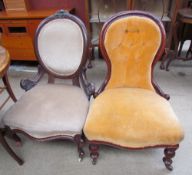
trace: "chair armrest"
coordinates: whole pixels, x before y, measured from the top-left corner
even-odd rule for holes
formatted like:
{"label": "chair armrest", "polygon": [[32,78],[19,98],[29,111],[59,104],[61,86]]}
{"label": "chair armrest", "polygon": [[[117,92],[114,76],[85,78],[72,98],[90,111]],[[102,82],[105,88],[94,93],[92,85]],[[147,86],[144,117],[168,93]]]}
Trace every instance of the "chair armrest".
{"label": "chair armrest", "polygon": [[92,83],[88,81],[86,73],[87,69],[87,67],[88,66],[84,67],[80,76],[81,83],[86,94],[89,99],[92,97],[90,96],[94,96],[95,92],[95,85]]}
{"label": "chair armrest", "polygon": [[21,80],[20,84],[21,88],[25,90],[26,91],[30,90],[32,88],[40,81],[44,74],[45,73],[42,67],[40,66],[42,65],[38,65],[38,72],[35,76],[30,79],[25,79]]}
{"label": "chair armrest", "polygon": [[161,96],[168,100],[170,99],[170,95],[163,92],[163,91],[158,85],[156,82],[153,82],[153,85],[157,93]]}

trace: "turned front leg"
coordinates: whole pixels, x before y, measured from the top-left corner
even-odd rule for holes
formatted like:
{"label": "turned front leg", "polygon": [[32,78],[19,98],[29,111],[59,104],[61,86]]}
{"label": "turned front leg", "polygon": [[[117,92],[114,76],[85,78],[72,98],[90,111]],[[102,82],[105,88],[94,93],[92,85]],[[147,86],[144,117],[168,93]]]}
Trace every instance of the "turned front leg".
{"label": "turned front leg", "polygon": [[97,160],[99,156],[99,145],[94,144],[90,144],[89,147],[90,152],[90,156],[92,160],[92,164],[95,165],[97,162]]}
{"label": "turned front leg", "polygon": [[164,153],[165,156],[163,157],[163,161],[167,169],[171,171],[173,170],[172,161],[173,163],[172,158],[175,157],[175,152],[178,148],[180,146],[177,146],[173,147],[165,148]]}

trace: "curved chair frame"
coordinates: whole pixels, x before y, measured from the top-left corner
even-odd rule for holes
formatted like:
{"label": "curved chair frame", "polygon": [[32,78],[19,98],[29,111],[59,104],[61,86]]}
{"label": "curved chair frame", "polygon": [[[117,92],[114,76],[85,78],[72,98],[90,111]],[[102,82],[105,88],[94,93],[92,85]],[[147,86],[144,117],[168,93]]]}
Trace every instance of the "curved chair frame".
{"label": "curved chair frame", "polygon": [[116,20],[123,18],[127,16],[132,16],[134,15],[148,17],[154,21],[159,27],[161,31],[162,38],[161,43],[161,45],[154,59],[152,66],[151,73],[152,77],[151,81],[157,93],[168,100],[170,99],[170,96],[162,91],[158,85],[155,81],[153,75],[153,71],[156,64],[161,58],[164,53],[165,48],[166,44],[166,34],[162,23],[155,17],[148,13],[140,11],[132,11],[130,12],[121,12],[115,15],[108,20],[104,25],[100,34],[99,44],[101,51],[102,54],[107,65],[107,75],[103,83],[99,89],[95,94],[94,96],[96,97],[97,96],[104,90],[110,78],[111,74],[111,63],[107,53],[103,42],[105,37],[106,32],[111,23],[112,23]]}
{"label": "curved chair frame", "polygon": [[[88,36],[87,31],[85,26],[81,20],[75,16],[70,14],[69,13],[62,10],[60,11],[54,15],[51,16],[42,21],[37,29],[35,36],[35,44],[34,42],[36,57],[37,57],[39,62],[42,66],[45,71],[49,74],[55,77],[55,78],[68,79],[72,79],[78,77],[82,68],[85,64],[87,60],[88,48],[89,44],[88,40]],[[64,76],[65,75],[60,75],[53,72],[48,69],[47,68],[43,62],[38,50],[38,38],[42,28],[48,23],[56,19],[67,19],[71,20],[77,24],[81,30],[83,37],[83,46],[84,44],[82,59],[80,64],[76,72],[70,75]]]}
{"label": "curved chair frame", "polygon": [[[59,11],[53,15],[43,20],[39,26],[36,32],[34,43],[35,47],[35,51],[37,58],[39,62],[38,71],[37,75],[31,79],[27,79],[21,80],[20,84],[21,88],[27,91],[34,87],[41,79],[46,72],[48,75],[48,83],[54,83],[54,79],[56,78],[65,79],[72,79],[73,85],[80,87],[81,84],[89,100],[91,94],[92,96],[94,92],[94,88],[93,84],[92,84],[87,81],[85,73],[86,73],[86,67],[89,60],[89,46],[89,40],[86,28],[82,21],[78,18],[68,13],[63,10],[61,10]],[[39,33],[44,25],[53,20],[58,19],[65,19],[69,19],[75,22],[80,28],[82,32],[84,43],[83,53],[80,65],[76,72],[74,74],[67,76],[61,76],[48,70],[42,61],[38,51],[38,47],[37,40]],[[6,130],[13,133],[13,134],[20,133],[21,133],[25,135],[31,139],[39,141],[63,140],[69,140],[77,144],[77,148],[79,155],[79,160],[80,162],[83,158],[85,154],[82,148],[84,145],[85,140],[83,134],[79,134],[74,136],[64,135],[60,135],[42,138],[41,139],[33,137],[24,131],[19,129],[11,129],[7,126],[6,125]]]}
{"label": "curved chair frame", "polygon": [[[23,160],[15,154],[15,153],[12,149],[7,142],[5,138],[5,135],[7,135],[16,142],[16,145],[19,145],[20,143],[20,138],[15,134],[10,135],[9,133],[6,133],[5,128],[0,128],[0,143],[10,156],[15,160],[16,160],[19,165],[21,165],[23,164]],[[5,66],[1,71],[0,76],[2,79],[4,85],[3,89],[6,89],[9,95],[9,96],[5,101],[0,108],[3,108],[4,106],[10,98],[14,101],[12,102],[17,102],[17,100],[14,94],[10,85],[7,73],[8,70],[10,65],[10,56],[8,51],[6,49],[5,52],[5,56],[7,60],[8,60],[6,65]]]}
{"label": "curved chair frame", "polygon": [[[164,53],[166,36],[165,31],[163,25],[158,19],[151,15],[151,14],[139,11],[132,11],[130,12],[122,12],[115,15],[108,20],[104,25],[100,34],[100,48],[107,65],[107,69],[108,69],[107,75],[103,83],[100,88],[94,95],[94,97],[98,96],[105,88],[110,78],[111,74],[111,63],[105,48],[104,44],[104,40],[106,32],[108,28],[114,21],[125,17],[132,16],[138,16],[147,17],[153,20],[159,27],[161,31],[161,37],[162,35],[161,41],[161,45],[155,57],[152,65],[151,74],[151,81],[154,87],[154,88],[158,94],[168,100],[170,98],[168,94],[165,94],[155,82],[154,80],[153,73],[154,67],[163,54]],[[174,168],[170,165],[172,164],[172,160],[171,159],[175,156],[175,152],[177,148],[178,150],[179,145],[160,145],[145,147],[138,148],[124,147],[110,143],[101,141],[95,141],[97,140],[93,141],[88,141],[89,143],[90,156],[91,156],[93,165],[94,163],[95,165],[99,156],[99,146],[102,145],[106,145],[111,146],[117,148],[129,149],[136,150],[150,148],[165,148],[164,152],[165,156],[163,157],[163,161],[167,169],[171,170]]]}
{"label": "curved chair frame", "polygon": [[[12,149],[7,142],[5,138],[5,135],[7,135],[6,131],[4,130],[6,129],[0,129],[0,142],[3,147],[15,161],[17,161],[18,164],[21,165],[24,163],[22,159],[16,155],[14,151]],[[15,141],[17,142],[15,143],[20,143],[20,139],[16,134],[12,134],[11,136],[10,134],[10,138],[14,140]]]}

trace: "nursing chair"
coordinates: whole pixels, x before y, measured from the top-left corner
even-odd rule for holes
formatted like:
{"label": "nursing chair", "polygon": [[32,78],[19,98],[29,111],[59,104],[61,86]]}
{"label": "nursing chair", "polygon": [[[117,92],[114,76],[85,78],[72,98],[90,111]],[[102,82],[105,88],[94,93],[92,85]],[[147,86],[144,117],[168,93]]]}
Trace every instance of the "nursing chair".
{"label": "nursing chair", "polygon": [[[38,75],[32,79],[26,79],[21,81],[21,87],[27,91],[6,113],[3,119],[4,124],[8,130],[14,133],[22,133],[32,139],[40,141],[46,141],[62,139],[70,140],[76,143],[80,159],[84,157],[84,152],[82,148],[84,141],[82,131],[89,107],[89,98],[91,94],[91,89],[92,85],[86,81],[85,71],[88,59],[88,47],[89,45],[86,28],[81,20],[73,15],[72,15],[62,10],[42,21],[36,32],[34,44],[36,56],[40,64],[38,68]],[[44,73],[48,73],[48,83],[46,84],[36,85],[44,75]],[[62,79],[64,80],[71,79],[73,84],[55,83],[56,78]]]}
{"label": "nursing chair", "polygon": [[183,138],[183,131],[179,122],[168,101],[169,96],[163,93],[154,80],[153,73],[154,66],[161,57],[164,51],[166,38],[164,28],[161,22],[156,18],[150,14],[138,11],[122,12],[112,17],[103,26],[100,36],[100,48],[108,68],[108,72],[104,83],[95,95],[95,99],[90,107],[84,128],[84,133],[89,143],[90,155],[92,159],[92,163],[95,165],[99,155],[99,145],[108,145],[120,148],[136,149],[153,148],[165,148],[164,153],[163,161],[167,169],[172,170],[172,159],[179,144]]}

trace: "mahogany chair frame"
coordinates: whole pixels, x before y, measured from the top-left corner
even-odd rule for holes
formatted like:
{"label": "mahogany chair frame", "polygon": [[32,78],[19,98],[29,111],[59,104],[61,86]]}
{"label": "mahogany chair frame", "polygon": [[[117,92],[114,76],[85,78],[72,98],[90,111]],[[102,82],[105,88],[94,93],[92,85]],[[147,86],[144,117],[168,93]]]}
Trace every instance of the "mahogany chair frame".
{"label": "mahogany chair frame", "polygon": [[[111,63],[105,48],[104,43],[106,32],[109,26],[115,21],[126,17],[133,16],[139,16],[146,17],[152,20],[158,25],[161,32],[161,36],[162,36],[161,40],[161,44],[157,53],[155,57],[154,58],[151,69],[151,81],[153,86],[156,91],[156,93],[168,100],[170,99],[169,95],[164,93],[157,84],[154,79],[153,72],[154,72],[154,68],[156,64],[163,54],[165,49],[166,41],[166,36],[165,31],[163,25],[157,18],[150,14],[145,12],[139,11],[133,11],[129,12],[122,12],[115,15],[108,20],[104,25],[100,34],[100,42],[99,42],[102,55],[107,65],[107,71],[108,71],[105,79],[103,83],[99,89],[94,95],[94,97],[97,97],[105,88],[110,78],[111,74]],[[164,150],[164,154],[163,161],[165,165],[168,170],[172,170],[173,168],[171,164],[172,164],[172,159],[175,155],[176,148],[177,150],[179,146],[180,145],[160,145],[145,147],[138,148],[124,147],[110,143],[96,140],[88,140],[90,153],[90,156],[92,160],[92,164],[96,164],[97,160],[99,156],[99,146],[102,145],[106,145],[111,146],[117,148],[136,150],[150,148],[165,148]]]}
{"label": "mahogany chair frame", "polygon": [[[74,86],[82,87],[81,86],[81,84],[89,100],[94,93],[94,86],[93,84],[88,82],[86,78],[86,71],[89,60],[89,44],[90,42],[88,34],[85,26],[81,20],[75,16],[70,14],[63,10],[61,10],[59,11],[53,15],[43,20],[37,29],[34,42],[36,56],[38,60],[39,63],[38,68],[38,74],[33,77],[34,78],[21,80],[20,84],[21,88],[27,91],[34,87],[42,78],[45,73],[49,74],[48,75],[48,83],[54,83],[55,78],[64,79],[71,79]],[[40,32],[44,25],[45,25],[49,22],[56,19],[68,19],[74,21],[80,28],[82,32],[84,45],[82,57],[80,65],[75,73],[72,74],[67,76],[62,76],[56,73],[54,73],[47,69],[42,60],[38,51],[38,44],[37,39]],[[32,137],[32,136],[28,134],[24,131],[20,129],[11,129],[7,126],[7,130],[8,130],[14,134],[19,133],[21,133],[33,140],[42,141],[63,140],[69,140],[77,144],[77,148],[79,155],[79,160],[80,162],[83,158],[85,154],[83,150],[84,142],[85,144],[85,139],[83,134],[78,134],[74,136],[64,135],[60,135],[42,138],[41,139]]]}
{"label": "mahogany chair frame", "polygon": [[[17,161],[18,164],[21,165],[24,163],[22,159],[16,155],[14,151],[12,149],[7,142],[5,138],[5,134],[7,136],[8,134],[6,130],[4,129],[0,129],[0,142],[3,147],[12,158]],[[16,141],[16,143],[20,143],[20,138],[15,134],[11,134],[13,135],[9,135],[12,139]]]}

